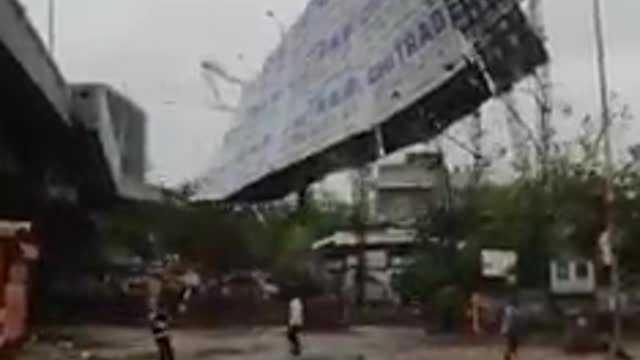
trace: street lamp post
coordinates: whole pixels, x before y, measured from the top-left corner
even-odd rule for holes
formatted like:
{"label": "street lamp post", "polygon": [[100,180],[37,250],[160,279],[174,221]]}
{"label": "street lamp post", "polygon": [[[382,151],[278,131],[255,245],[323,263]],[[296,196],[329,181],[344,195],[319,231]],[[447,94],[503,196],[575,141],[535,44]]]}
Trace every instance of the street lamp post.
{"label": "street lamp post", "polygon": [[284,41],[286,32],[286,29],[283,23],[278,18],[273,10],[267,10],[265,14],[266,14],[266,16],[272,19],[277,26],[279,31],[281,41],[285,42]]}
{"label": "street lamp post", "polygon": [[53,55],[55,50],[55,31],[56,11],[56,7],[55,0],[49,0],[48,5],[48,44],[50,53]]}
{"label": "street lamp post", "polygon": [[619,263],[618,258],[614,244],[614,232],[613,205],[614,200],[613,181],[613,161],[610,130],[611,122],[611,118],[609,102],[609,94],[605,45],[602,15],[602,6],[600,0],[593,0],[593,10],[597,59],[597,67],[601,108],[602,128],[604,139],[604,161],[605,191],[606,227],[605,229],[608,241],[607,246],[611,248],[610,271],[610,279],[611,293],[613,298],[612,307],[612,337],[610,347],[610,355],[611,359],[616,359],[616,353],[620,348],[622,331],[620,309],[620,284]]}

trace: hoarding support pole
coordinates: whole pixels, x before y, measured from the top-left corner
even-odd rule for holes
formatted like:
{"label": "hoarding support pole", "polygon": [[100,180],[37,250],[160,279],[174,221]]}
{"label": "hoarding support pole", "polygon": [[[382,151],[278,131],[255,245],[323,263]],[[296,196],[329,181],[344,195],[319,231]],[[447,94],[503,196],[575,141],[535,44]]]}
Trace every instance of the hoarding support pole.
{"label": "hoarding support pole", "polygon": [[[369,190],[370,180],[376,181],[378,177],[378,168],[374,161],[373,164],[364,166],[357,170],[354,193],[357,210],[354,223],[354,233],[356,236],[358,244],[357,256],[358,260],[356,276],[356,304],[360,309],[366,304],[366,283],[368,270],[366,254],[367,244],[367,230],[375,208],[375,199],[371,205],[371,194]],[[376,159],[384,157],[386,153],[384,142],[384,136],[382,131],[382,127],[378,125],[373,128],[375,143],[375,155]],[[375,189],[373,192],[375,197]]]}
{"label": "hoarding support pole", "polygon": [[379,125],[374,128],[374,129],[376,144],[376,150],[377,154],[376,155],[380,158],[386,156],[386,151],[384,141],[384,137],[382,129],[383,128]]}
{"label": "hoarding support pole", "polygon": [[366,278],[367,270],[366,257],[367,235],[367,227],[369,215],[369,192],[367,188],[367,183],[369,176],[369,167],[365,165],[357,170],[357,178],[355,184],[355,209],[353,225],[355,234],[357,241],[357,255],[356,284],[356,304],[358,309],[362,309],[366,301]]}
{"label": "hoarding support pole", "polygon": [[471,116],[471,131],[470,138],[474,154],[473,155],[473,167],[472,186],[477,186],[480,182],[484,165],[483,150],[483,146],[482,142],[484,133],[482,113],[479,109]]}
{"label": "hoarding support pole", "polygon": [[298,190],[297,195],[297,209],[295,209],[299,212],[303,211],[306,207],[307,206],[308,194],[308,187],[306,184],[304,187]]}

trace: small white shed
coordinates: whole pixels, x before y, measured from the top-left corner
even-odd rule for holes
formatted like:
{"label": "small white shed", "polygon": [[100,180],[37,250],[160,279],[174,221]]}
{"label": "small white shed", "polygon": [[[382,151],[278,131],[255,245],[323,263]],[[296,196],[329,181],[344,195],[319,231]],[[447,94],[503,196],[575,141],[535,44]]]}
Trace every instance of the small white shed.
{"label": "small white shed", "polygon": [[595,267],[593,261],[583,258],[576,257],[572,258],[565,258],[553,260],[550,265],[550,280],[551,292],[555,295],[585,295],[594,293],[596,288],[596,280]]}

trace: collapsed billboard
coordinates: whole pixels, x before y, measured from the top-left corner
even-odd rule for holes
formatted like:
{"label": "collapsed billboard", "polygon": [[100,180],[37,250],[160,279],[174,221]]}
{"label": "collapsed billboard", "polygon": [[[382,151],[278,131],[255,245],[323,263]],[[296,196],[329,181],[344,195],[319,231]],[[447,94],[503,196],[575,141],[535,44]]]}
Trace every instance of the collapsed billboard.
{"label": "collapsed billboard", "polygon": [[[260,74],[244,88],[233,128],[226,134],[216,162],[205,176],[202,196],[211,198],[254,201],[276,198],[307,185],[332,171],[374,160],[378,155],[377,147],[381,142],[388,152],[435,136],[457,119],[473,111],[495,93],[509,88],[514,82],[546,61],[546,52],[514,0],[313,0],[285,37],[281,45],[267,59]],[[374,137],[375,128],[381,129],[382,139]]]}

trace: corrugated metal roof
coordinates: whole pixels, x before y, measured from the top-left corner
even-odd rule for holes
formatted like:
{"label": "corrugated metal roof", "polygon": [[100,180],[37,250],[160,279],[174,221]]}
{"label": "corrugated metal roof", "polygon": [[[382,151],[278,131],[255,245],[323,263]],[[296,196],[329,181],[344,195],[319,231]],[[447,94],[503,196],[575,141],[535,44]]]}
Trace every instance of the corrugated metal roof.
{"label": "corrugated metal roof", "polygon": [[[380,231],[368,231],[366,238],[366,245],[398,245],[414,243],[416,238],[415,231],[404,229],[395,229],[391,228]],[[331,236],[317,241],[312,246],[312,250],[318,250],[329,247],[350,247],[358,245],[359,240],[354,232],[337,232]]]}

